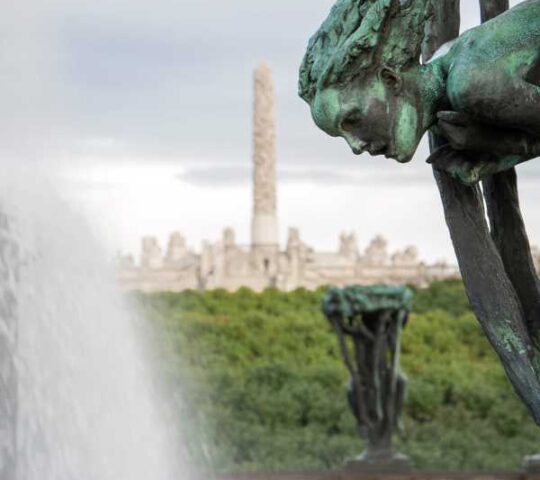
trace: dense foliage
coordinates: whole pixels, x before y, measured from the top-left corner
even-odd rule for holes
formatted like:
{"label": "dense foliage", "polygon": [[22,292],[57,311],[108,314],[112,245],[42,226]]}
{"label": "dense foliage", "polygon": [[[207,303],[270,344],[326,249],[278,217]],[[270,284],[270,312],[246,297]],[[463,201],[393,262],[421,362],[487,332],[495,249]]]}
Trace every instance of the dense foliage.
{"label": "dense foliage", "polygon": [[[138,295],[137,299],[157,325],[163,349],[161,360],[169,384],[182,393],[183,402],[175,407],[180,410],[184,428],[189,427],[188,437],[192,455],[200,465],[222,472],[327,469],[341,467],[344,460],[359,453],[362,447],[346,402],[344,389],[348,376],[339,355],[334,335],[320,312],[323,291],[310,292],[303,290],[287,293],[270,290],[259,294],[243,289],[233,294],[224,291],[169,293]],[[414,311],[404,335],[402,365],[409,378],[409,387],[404,431],[398,441],[401,450],[411,456],[418,467],[424,469],[477,470],[517,469],[523,456],[540,450],[540,434],[508,383],[497,360],[470,311],[461,282],[444,282],[416,292]]]}

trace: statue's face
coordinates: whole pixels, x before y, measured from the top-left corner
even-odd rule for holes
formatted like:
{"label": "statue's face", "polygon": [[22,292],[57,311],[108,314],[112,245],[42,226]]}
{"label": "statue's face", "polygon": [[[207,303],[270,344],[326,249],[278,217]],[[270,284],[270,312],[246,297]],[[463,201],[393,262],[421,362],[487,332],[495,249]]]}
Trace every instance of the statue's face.
{"label": "statue's face", "polygon": [[332,86],[318,92],[311,105],[311,113],[316,124],[329,135],[344,138],[356,155],[366,151],[373,155],[383,155],[388,158],[393,158],[402,163],[411,161],[423,133],[419,128],[419,116],[413,103],[400,90],[397,94],[396,87],[378,76],[360,81],[354,81],[345,86]]}

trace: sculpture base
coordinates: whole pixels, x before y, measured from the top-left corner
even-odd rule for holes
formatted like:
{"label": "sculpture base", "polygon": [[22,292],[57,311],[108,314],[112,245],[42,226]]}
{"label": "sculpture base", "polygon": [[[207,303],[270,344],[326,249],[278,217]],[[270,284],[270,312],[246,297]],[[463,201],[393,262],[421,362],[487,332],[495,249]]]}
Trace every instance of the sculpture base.
{"label": "sculpture base", "polygon": [[412,467],[408,457],[398,452],[391,452],[371,453],[366,451],[356,458],[347,462],[345,469],[347,473],[403,473],[410,472]]}
{"label": "sculpture base", "polygon": [[540,474],[540,454],[536,454],[534,455],[526,456],[523,461],[522,468],[527,474],[531,474],[538,475]]}

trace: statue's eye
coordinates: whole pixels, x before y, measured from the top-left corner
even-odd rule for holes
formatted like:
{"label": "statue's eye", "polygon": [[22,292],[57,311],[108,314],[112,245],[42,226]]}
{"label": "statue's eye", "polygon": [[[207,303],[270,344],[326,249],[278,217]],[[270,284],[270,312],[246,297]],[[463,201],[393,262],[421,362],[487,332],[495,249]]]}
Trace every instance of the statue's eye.
{"label": "statue's eye", "polygon": [[341,126],[342,130],[348,131],[352,131],[358,128],[359,124],[360,124],[361,120],[359,112],[355,111],[350,113],[345,116],[341,123]]}

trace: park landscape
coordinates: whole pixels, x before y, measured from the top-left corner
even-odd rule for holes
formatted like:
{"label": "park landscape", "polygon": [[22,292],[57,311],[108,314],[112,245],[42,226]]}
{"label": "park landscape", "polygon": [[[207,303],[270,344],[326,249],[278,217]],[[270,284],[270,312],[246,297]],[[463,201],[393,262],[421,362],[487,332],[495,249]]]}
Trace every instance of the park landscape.
{"label": "park landscape", "polygon": [[263,65],[255,71],[255,91],[252,244],[237,246],[233,229],[226,229],[222,240],[199,254],[187,250],[182,235],[173,235],[165,258],[155,240],[143,240],[143,262],[121,259],[122,276],[107,260],[99,239],[82,215],[34,172],[10,170],[0,184],[0,480],[165,480],[211,478],[367,478],[502,477],[533,476],[538,472],[540,445],[540,371],[538,255],[532,250],[520,205],[516,167],[538,156],[539,67],[538,0],[521,1],[511,9],[507,0],[480,0],[481,26],[460,35],[460,2],[455,0],[339,0],[310,42],[299,72],[299,95],[308,105],[313,123],[331,137],[343,137],[355,155],[387,156],[403,164],[410,162],[426,132],[430,138],[429,163],[435,179],[460,272],[443,262],[424,264],[412,247],[388,257],[385,241],[378,237],[360,255],[354,234],[341,234],[338,252],[317,252],[302,242],[297,229],[291,229],[285,251],[280,249],[277,215],[275,130],[270,70]]}
{"label": "park landscape", "polygon": [[[475,396],[497,384],[489,363],[494,358],[477,343],[471,316],[476,317],[516,393],[538,424],[537,325],[540,286],[520,208],[515,165],[538,156],[538,62],[540,57],[537,32],[538,2],[531,0],[510,9],[507,0],[480,0],[482,25],[459,36],[460,6],[458,1],[433,2],[420,0],[411,2],[339,0],[311,40],[300,69],[299,94],[309,104],[313,121],[329,136],[343,138],[356,156],[366,152],[409,163],[426,131],[430,130],[430,157],[464,284],[454,300],[467,296],[471,306],[456,312],[448,324],[443,319],[449,306],[435,302],[429,289],[419,293],[431,300],[429,309],[416,311],[416,321],[432,332],[416,330],[421,345],[434,347],[426,359],[411,336],[404,336],[403,361],[414,374],[408,399],[404,401],[406,378],[399,371],[401,329],[407,325],[411,291],[381,286],[334,290],[324,301],[324,311],[338,336],[341,353],[351,376],[348,398],[361,437],[368,438],[365,452],[347,467],[361,474],[407,463],[391,446],[392,428],[404,426],[398,421],[405,404],[410,411],[405,419],[410,431],[401,438],[419,468],[437,467],[450,470],[482,468],[484,461],[493,468],[497,461],[479,454],[485,444],[493,454],[500,431],[491,431],[482,442],[480,429],[474,427],[475,444],[468,445],[467,429],[483,416],[490,426],[491,408],[474,411],[476,407],[496,404],[496,393],[491,402]],[[346,433],[338,423],[314,426],[323,407],[308,401],[310,388],[294,395],[298,385],[288,387],[284,352],[257,371],[254,366],[264,350],[248,342],[255,352],[244,380],[246,390],[235,397],[237,408],[252,415],[253,423],[285,436],[279,443],[294,460],[306,456],[295,452],[295,441],[287,438],[295,426],[327,439],[314,441],[324,449],[313,456],[320,461]],[[257,453],[257,444],[264,452],[268,434],[262,434],[263,441],[251,438],[232,456],[248,469],[256,467],[259,456],[270,462],[268,455]],[[277,469],[317,468],[306,458],[306,464],[274,465]],[[468,359],[459,368],[463,383],[454,377],[458,351]],[[265,392],[266,385],[256,385],[260,374],[274,388]],[[260,320],[257,338],[262,337],[269,321]],[[422,377],[430,378],[431,368],[438,372],[437,381],[423,382]],[[432,433],[428,445],[422,445],[424,428]],[[298,352],[309,351],[309,337],[305,337]],[[265,411],[269,398],[284,402]],[[295,325],[291,321],[286,327],[288,342]],[[230,318],[221,316],[222,328],[228,329]],[[224,385],[210,374],[209,385]],[[389,353],[381,354],[382,342],[388,342]],[[531,469],[536,461],[531,456],[524,465]],[[299,356],[292,360],[297,364],[310,365]],[[437,368],[439,353],[448,358]],[[257,402],[261,391],[266,395],[263,405]],[[435,445],[444,453],[440,456],[429,448]],[[448,289],[453,288],[448,280],[439,284]],[[350,352],[346,333],[355,345]],[[458,435],[443,419],[458,427]],[[476,399],[471,403],[464,399],[468,394]],[[462,452],[449,453],[460,444]],[[455,383],[447,383],[441,378],[454,378]],[[272,231],[273,223],[260,231]],[[245,436],[251,424],[240,430]],[[297,413],[291,417],[282,414],[289,411]],[[218,394],[220,404],[227,394]],[[382,435],[388,439],[376,446]],[[300,439],[302,453],[307,448]],[[317,467],[333,467],[332,462]],[[507,452],[496,456],[508,458]]]}
{"label": "park landscape", "polygon": [[[181,427],[190,431],[190,455],[200,469],[223,473],[316,471],[341,470],[348,459],[359,454],[364,446],[356,431],[355,422],[345,396],[348,374],[340,355],[335,335],[320,310],[325,290],[284,292],[269,290],[262,293],[241,289],[234,293],[219,290],[204,292],[134,294],[134,299],[158,327],[162,355],[160,362],[172,385],[184,394],[181,419],[191,419]],[[540,439],[538,429],[517,397],[475,319],[460,281],[434,283],[429,288],[416,290],[412,313],[402,341],[402,366],[409,379],[403,430],[398,436],[398,447],[413,459],[415,468],[426,471],[519,471],[525,455],[533,454]]]}

